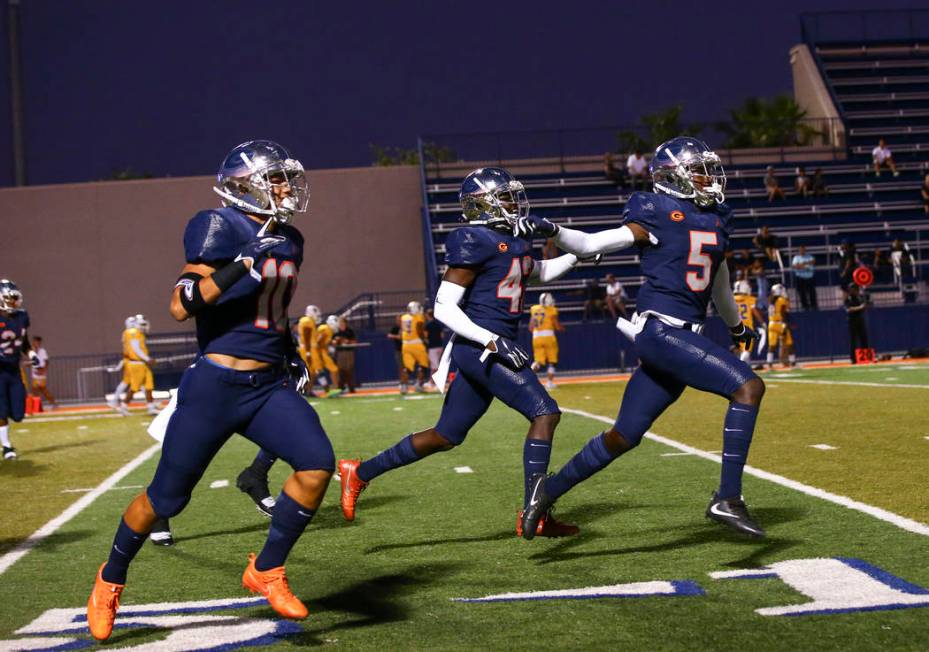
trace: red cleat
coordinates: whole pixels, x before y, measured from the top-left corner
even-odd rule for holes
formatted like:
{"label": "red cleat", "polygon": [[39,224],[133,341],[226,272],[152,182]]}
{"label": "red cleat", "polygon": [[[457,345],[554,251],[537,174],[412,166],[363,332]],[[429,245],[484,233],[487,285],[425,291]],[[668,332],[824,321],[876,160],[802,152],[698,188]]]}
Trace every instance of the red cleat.
{"label": "red cleat", "polygon": [[102,570],[106,564],[104,562],[99,568],[92,593],[88,601],[87,618],[89,628],[95,639],[102,641],[108,639],[112,631],[117,611],[119,607],[119,599],[126,585],[107,582],[102,577]]}
{"label": "red cleat", "polygon": [[341,488],[341,506],[344,518],[349,521],[353,521],[355,517],[355,509],[356,503],[361,492],[366,488],[368,484],[357,477],[357,469],[362,460],[338,460],[338,467],[340,476]]}
{"label": "red cleat", "polygon": [[257,570],[255,566],[256,555],[252,553],[249,557],[249,563],[243,574],[242,585],[253,593],[258,593],[266,597],[272,608],[281,616],[291,619],[305,619],[309,613],[305,606],[290,590],[283,566],[263,571]]}
{"label": "red cleat", "polygon": [[[561,537],[577,535],[580,531],[578,525],[560,522],[549,512],[544,515],[539,521],[536,528],[536,536],[549,537]],[[517,513],[516,532],[517,536],[522,537],[522,511]]]}

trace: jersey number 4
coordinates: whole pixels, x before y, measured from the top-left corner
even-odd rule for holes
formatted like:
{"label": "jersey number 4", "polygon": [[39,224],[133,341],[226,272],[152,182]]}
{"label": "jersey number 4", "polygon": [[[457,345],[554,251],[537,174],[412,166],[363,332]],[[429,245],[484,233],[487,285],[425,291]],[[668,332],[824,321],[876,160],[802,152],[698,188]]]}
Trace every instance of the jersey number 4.
{"label": "jersey number 4", "polygon": [[513,258],[507,274],[497,287],[497,299],[510,300],[509,313],[518,313],[522,312],[525,286],[532,271],[533,261],[529,255],[521,258]]}
{"label": "jersey number 4", "polygon": [[712,257],[703,251],[703,247],[707,245],[714,246],[718,244],[717,233],[710,231],[690,231],[690,249],[688,259],[688,266],[700,267],[699,271],[687,271],[685,279],[688,286],[693,292],[701,292],[707,289],[711,281],[712,269]]}
{"label": "jersey number 4", "polygon": [[273,328],[281,332],[285,331],[287,326],[287,306],[296,287],[297,270],[295,264],[290,260],[280,261],[268,257],[263,263],[261,269],[262,282],[257,304],[256,318],[254,324],[256,328],[268,329]]}

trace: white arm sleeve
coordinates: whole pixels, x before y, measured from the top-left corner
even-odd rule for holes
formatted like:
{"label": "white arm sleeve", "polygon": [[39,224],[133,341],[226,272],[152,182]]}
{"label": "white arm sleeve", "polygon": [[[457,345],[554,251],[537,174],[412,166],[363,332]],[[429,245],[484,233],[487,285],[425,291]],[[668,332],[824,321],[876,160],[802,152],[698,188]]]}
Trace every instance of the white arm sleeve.
{"label": "white arm sleeve", "polygon": [[149,361],[149,357],[143,352],[138,341],[133,338],[130,343],[132,349],[139,358],[147,363]]}
{"label": "white arm sleeve", "polygon": [[590,234],[577,230],[561,227],[555,237],[555,242],[561,248],[582,258],[615,251],[627,248],[633,245],[636,237],[628,226],[623,226],[618,228],[606,230]]}
{"label": "white arm sleeve", "polygon": [[477,325],[463,312],[459,306],[467,289],[450,281],[442,281],[436,295],[434,310],[434,316],[456,334],[467,339],[477,342],[485,346],[491,341],[496,339],[496,335],[489,331]]}
{"label": "white arm sleeve", "polygon": [[530,277],[532,281],[540,283],[547,283],[556,280],[572,269],[577,262],[577,257],[572,254],[567,254],[548,260],[536,260]]}
{"label": "white arm sleeve", "polygon": [[714,305],[718,313],[724,321],[730,328],[737,326],[741,323],[738,307],[735,302],[733,294],[730,285],[730,280],[728,268],[725,262],[722,262],[717,271],[712,290],[712,296]]}

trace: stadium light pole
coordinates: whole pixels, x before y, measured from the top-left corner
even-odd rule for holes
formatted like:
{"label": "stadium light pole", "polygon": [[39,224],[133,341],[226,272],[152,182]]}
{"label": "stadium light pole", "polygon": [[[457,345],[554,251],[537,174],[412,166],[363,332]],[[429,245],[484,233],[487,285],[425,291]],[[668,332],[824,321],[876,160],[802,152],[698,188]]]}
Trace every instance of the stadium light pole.
{"label": "stadium light pole", "polygon": [[8,30],[9,60],[10,66],[12,147],[15,186],[22,186],[26,185],[25,149],[23,131],[24,127],[22,93],[22,84],[19,21],[19,12],[20,0],[8,0]]}

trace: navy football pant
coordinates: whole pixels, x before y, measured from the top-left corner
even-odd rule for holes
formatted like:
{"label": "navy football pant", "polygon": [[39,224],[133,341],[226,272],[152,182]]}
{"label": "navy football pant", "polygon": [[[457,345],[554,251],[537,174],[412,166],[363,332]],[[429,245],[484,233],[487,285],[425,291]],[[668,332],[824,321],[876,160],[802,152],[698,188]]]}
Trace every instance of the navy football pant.
{"label": "navy football pant", "polygon": [[176,515],[186,506],[192,491],[214,456],[231,435],[238,432],[272,454],[285,460],[297,471],[334,469],[334,452],[315,411],[294,389],[291,380],[282,371],[239,372],[218,365],[202,356],[183,376],[178,391],[178,405],[169,422],[158,467],[146,492],[157,515],[166,518]]}
{"label": "navy football pant", "polygon": [[615,428],[631,446],[637,445],[650,426],[680,395],[686,386],[713,393],[728,399],[743,385],[756,376],[749,366],[729,351],[701,335],[686,329],[671,327],[654,318],[650,318],[635,340],[635,346],[641,365],[633,374],[625,391]]}
{"label": "navy football pant", "polygon": [[561,414],[557,404],[540,383],[535,373],[527,367],[514,371],[493,355],[483,362],[479,361],[484,349],[480,344],[465,340],[456,340],[451,354],[458,370],[445,398],[441,415],[435,428],[441,436],[453,444],[461,445],[470,430],[488,409],[494,397],[521,413],[530,421],[537,417],[549,414]]}
{"label": "navy football pant", "polygon": [[0,418],[20,422],[24,418],[26,393],[19,368],[15,367],[11,369],[0,369]]}

